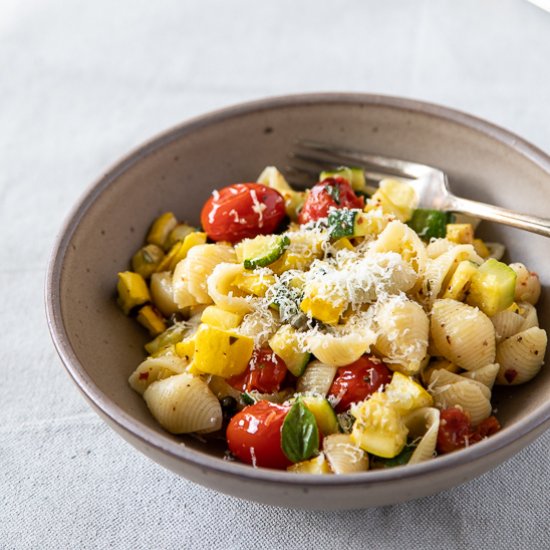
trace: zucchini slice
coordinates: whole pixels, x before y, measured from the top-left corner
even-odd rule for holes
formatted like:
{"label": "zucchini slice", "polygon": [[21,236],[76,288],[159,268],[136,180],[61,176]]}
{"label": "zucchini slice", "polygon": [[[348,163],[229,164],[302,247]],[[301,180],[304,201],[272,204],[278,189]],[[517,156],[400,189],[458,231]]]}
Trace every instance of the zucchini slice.
{"label": "zucchini slice", "polygon": [[321,396],[315,395],[307,395],[303,397],[303,401],[306,406],[314,415],[320,432],[325,436],[340,432],[340,426],[335,412],[327,399]]}
{"label": "zucchini slice", "polygon": [[368,195],[367,190],[364,169],[357,167],[351,167],[341,166],[332,171],[323,171],[320,175],[320,182],[328,178],[341,177],[347,180],[350,184],[353,190]]}
{"label": "zucchini slice", "polygon": [[357,237],[367,235],[369,226],[366,220],[366,215],[360,209],[351,209],[343,208],[331,210],[328,216],[328,225],[331,239],[340,239],[346,237]]}
{"label": "zucchini slice", "polygon": [[290,244],[290,239],[285,235],[269,235],[267,236],[259,236],[248,241],[243,242],[243,251],[244,265],[245,269],[251,270],[257,268],[265,267],[271,264],[281,257]]}
{"label": "zucchini slice", "polygon": [[407,223],[419,236],[423,240],[428,241],[432,238],[443,238],[446,236],[447,228],[447,224],[449,224],[453,216],[450,213],[437,210],[423,209],[415,209],[411,218]]}
{"label": "zucchini slice", "polygon": [[467,303],[472,306],[477,307],[490,317],[503,310],[511,306],[514,301],[516,278],[516,274],[513,269],[504,263],[500,262],[493,258],[490,258],[481,265],[472,277],[469,292],[467,299]]}
{"label": "zucchini slice", "polygon": [[296,329],[287,324],[281,326],[279,330],[269,339],[269,344],[274,353],[280,357],[285,363],[289,371],[295,376],[301,376],[309,362],[311,354],[302,350],[298,341]]}

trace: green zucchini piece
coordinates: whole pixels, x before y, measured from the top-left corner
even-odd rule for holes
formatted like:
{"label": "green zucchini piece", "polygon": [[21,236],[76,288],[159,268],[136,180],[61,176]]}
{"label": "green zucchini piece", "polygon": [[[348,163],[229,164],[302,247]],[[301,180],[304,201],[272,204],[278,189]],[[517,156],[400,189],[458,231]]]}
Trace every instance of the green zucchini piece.
{"label": "green zucchini piece", "polygon": [[328,216],[328,225],[331,239],[337,239],[345,237],[357,237],[366,235],[368,225],[365,221],[365,213],[358,209],[351,209],[344,208],[340,209],[335,209],[331,210]]}
{"label": "green zucchini piece", "polygon": [[408,224],[422,239],[427,241],[433,238],[444,238],[446,235],[446,225],[451,222],[452,216],[450,213],[437,210],[423,209],[415,209],[411,219]]}
{"label": "green zucchini piece", "polygon": [[340,426],[335,412],[327,399],[321,396],[303,396],[303,401],[306,406],[314,415],[319,429],[324,436],[340,432]]}
{"label": "green zucchini piece", "polygon": [[274,353],[284,361],[289,371],[295,376],[301,376],[310,360],[311,353],[302,351],[297,336],[297,332],[294,327],[285,324],[281,326],[279,330],[269,339],[269,344]]}
{"label": "green zucchini piece", "polygon": [[248,243],[244,252],[249,256],[244,258],[244,268],[250,270],[261,267],[265,267],[271,264],[281,257],[290,244],[290,239],[285,235],[271,235],[267,236],[261,236],[257,237]]}
{"label": "green zucchini piece", "polygon": [[500,262],[493,258],[490,258],[482,264],[472,278],[467,299],[467,303],[472,306],[477,307],[490,317],[512,305],[514,301],[515,289],[517,275],[513,269],[504,263]]}
{"label": "green zucchini piece", "polygon": [[410,459],[416,448],[416,446],[412,444],[407,444],[400,453],[396,456],[392,458],[388,459],[372,455],[371,456],[371,469],[383,469],[395,467],[404,465],[408,463]]}
{"label": "green zucchini piece", "polygon": [[188,329],[188,325],[185,323],[176,323],[170,327],[144,346],[147,352],[151,355],[156,353],[163,348],[177,343],[182,341]]}
{"label": "green zucchini piece", "polygon": [[320,175],[320,182],[328,178],[341,177],[347,180],[350,184],[353,190],[360,193],[368,195],[366,187],[366,183],[364,171],[361,167],[351,167],[341,166],[332,171],[323,171]]}
{"label": "green zucchini piece", "polygon": [[139,274],[146,279],[150,277],[154,273],[165,255],[164,251],[158,246],[154,244],[148,244],[137,251],[131,259],[133,271]]}

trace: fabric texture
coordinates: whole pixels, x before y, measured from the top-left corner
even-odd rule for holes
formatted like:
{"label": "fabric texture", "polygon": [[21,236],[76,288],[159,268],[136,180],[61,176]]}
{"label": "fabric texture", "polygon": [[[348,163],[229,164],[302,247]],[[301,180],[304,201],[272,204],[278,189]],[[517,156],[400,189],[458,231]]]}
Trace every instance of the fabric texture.
{"label": "fabric texture", "polygon": [[64,217],[87,186],[121,155],[156,133],[194,115],[245,100],[286,93],[335,90],[376,92],[434,101],[477,114],[514,131],[550,151],[550,70],[550,15],[523,0],[418,0],[319,2],[314,0],[273,2],[192,0],[122,1],[0,0],[0,235],[3,253],[0,271],[3,305],[0,320],[2,375],[0,386],[0,549],[174,548],[397,549],[511,548],[543,549],[550,548],[550,432],[497,469],[467,484],[432,497],[396,506],[353,512],[314,512],[280,509],[247,502],[200,487],[158,466],[130,447],[92,412],[64,371],[51,343],[44,317],[43,286],[48,254]]}

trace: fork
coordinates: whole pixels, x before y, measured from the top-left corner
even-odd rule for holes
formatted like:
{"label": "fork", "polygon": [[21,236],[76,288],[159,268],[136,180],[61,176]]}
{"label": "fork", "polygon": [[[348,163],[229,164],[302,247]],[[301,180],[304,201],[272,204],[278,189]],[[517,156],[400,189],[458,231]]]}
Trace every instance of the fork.
{"label": "fork", "polygon": [[[320,169],[325,169],[331,165],[350,164],[364,169],[366,180],[377,182],[385,178],[394,177],[407,181],[415,189],[418,200],[418,208],[440,210],[470,215],[485,220],[496,222],[532,232],[550,238],[550,220],[463,198],[453,195],[450,190],[447,176],[443,171],[428,165],[377,155],[372,155],[358,150],[310,140],[298,141],[298,150],[290,155],[292,159],[290,169],[295,174],[318,175]],[[374,192],[377,187],[369,186],[367,191]]]}

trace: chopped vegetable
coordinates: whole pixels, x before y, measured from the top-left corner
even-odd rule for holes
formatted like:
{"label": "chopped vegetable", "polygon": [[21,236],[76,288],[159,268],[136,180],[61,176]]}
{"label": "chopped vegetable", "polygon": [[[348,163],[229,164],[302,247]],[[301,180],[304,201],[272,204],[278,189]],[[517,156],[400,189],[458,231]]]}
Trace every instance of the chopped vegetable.
{"label": "chopped vegetable", "polygon": [[479,268],[472,278],[469,293],[467,299],[467,303],[480,309],[490,317],[512,305],[514,300],[516,281],[516,273],[512,268],[503,263],[491,258],[484,262]]}
{"label": "chopped vegetable", "polygon": [[151,355],[156,353],[163,348],[167,346],[173,345],[181,341],[188,329],[187,325],[184,323],[177,323],[167,329],[153,340],[144,346],[146,350]]}
{"label": "chopped vegetable", "polygon": [[313,413],[320,431],[324,436],[339,432],[340,428],[336,414],[333,408],[327,399],[321,396],[311,395],[307,395],[303,397],[303,401],[306,407]]}
{"label": "chopped vegetable", "polygon": [[459,301],[463,301],[470,286],[472,280],[478,270],[478,266],[470,261],[466,260],[459,263],[448,284],[444,292],[442,297],[453,299]]}
{"label": "chopped vegetable", "polygon": [[164,251],[158,246],[154,244],[150,244],[143,247],[136,252],[132,258],[132,267],[133,271],[139,274],[146,279],[156,272],[158,266],[164,257]]}
{"label": "chopped vegetable", "polygon": [[166,324],[161,314],[150,305],[147,305],[140,308],[137,317],[137,321],[148,330],[150,334],[154,337],[160,334],[166,330]]}
{"label": "chopped vegetable", "polygon": [[281,257],[284,252],[290,245],[290,240],[286,235],[282,236],[276,235],[268,236],[259,236],[254,239],[248,240],[242,243],[243,248],[242,253],[244,257],[244,268],[250,270],[261,267],[265,267],[271,264]]}
{"label": "chopped vegetable", "polygon": [[357,167],[350,167],[342,166],[332,171],[324,171],[320,173],[319,181],[323,181],[327,179],[341,177],[348,181],[355,192],[359,192],[363,194],[368,195],[366,184],[364,169]]}
{"label": "chopped vegetable", "polygon": [[398,455],[403,449],[406,443],[408,431],[399,412],[391,402],[381,393],[377,393],[369,399],[352,408],[352,413],[356,418],[351,435],[353,441],[360,447],[369,453],[385,458],[392,458]]}
{"label": "chopped vegetable", "polygon": [[433,398],[421,385],[414,381],[411,377],[404,375],[399,372],[394,372],[391,382],[385,389],[385,394],[390,402],[398,412],[399,414],[403,415],[421,407],[429,407],[433,405]]}
{"label": "chopped vegetable", "polygon": [[128,271],[118,273],[118,282],[117,286],[118,294],[118,303],[126,315],[128,315],[134,307],[150,302],[151,298],[147,285],[143,277],[137,273]]}
{"label": "chopped vegetable", "polygon": [[444,212],[437,210],[421,209],[417,209],[412,212],[412,217],[408,222],[408,224],[423,240],[428,241],[432,238],[444,238],[446,234],[446,228],[451,216],[448,212]]}
{"label": "chopped vegetable", "polygon": [[289,371],[295,376],[301,376],[305,369],[310,359],[311,353],[303,351],[303,346],[301,346],[298,338],[298,334],[295,328],[289,325],[282,325],[278,331],[269,339],[269,344],[271,348],[285,363]]}
{"label": "chopped vegetable", "polygon": [[166,212],[157,218],[152,225],[146,239],[148,244],[154,244],[168,251],[167,241],[170,233],[177,225],[177,220],[172,212]]}
{"label": "chopped vegetable", "polygon": [[207,306],[203,312],[201,318],[201,322],[205,323],[213,327],[225,330],[236,328],[240,325],[243,317],[242,315],[224,310],[216,306]]}
{"label": "chopped vegetable", "polygon": [[241,374],[246,368],[252,355],[254,343],[252,338],[234,332],[222,330],[202,323],[195,336],[195,347],[193,361],[193,365],[199,372],[227,377]]}
{"label": "chopped vegetable", "polygon": [[255,272],[245,271],[237,276],[233,282],[233,286],[247,294],[252,294],[259,297],[264,297],[268,289],[268,288],[274,285],[276,281],[275,277],[272,275],[267,275],[263,273],[259,274]]}
{"label": "chopped vegetable", "polygon": [[447,224],[445,237],[450,241],[459,244],[472,244],[474,240],[474,231],[472,225],[468,223],[456,224]]}
{"label": "chopped vegetable", "polygon": [[167,248],[171,248],[175,243],[182,241],[190,234],[194,232],[198,232],[197,228],[184,223],[180,223],[174,227],[169,234],[166,244]]}
{"label": "chopped vegetable", "polygon": [[331,474],[332,471],[328,462],[324,454],[320,453],[318,456],[306,461],[299,462],[288,467],[287,470],[294,473],[303,474]]}

